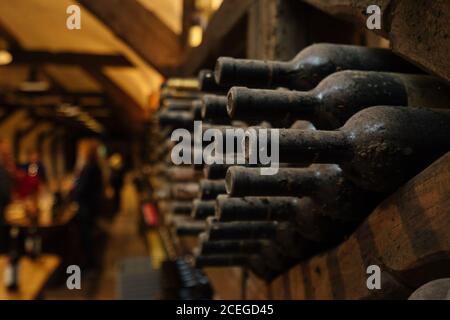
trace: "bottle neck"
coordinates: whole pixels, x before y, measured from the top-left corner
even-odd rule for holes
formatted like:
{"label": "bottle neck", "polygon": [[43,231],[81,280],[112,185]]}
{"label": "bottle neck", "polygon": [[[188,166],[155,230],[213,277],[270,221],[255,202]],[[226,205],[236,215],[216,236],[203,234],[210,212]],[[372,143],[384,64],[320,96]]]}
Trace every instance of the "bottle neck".
{"label": "bottle neck", "polygon": [[205,95],[202,100],[202,119],[210,121],[214,121],[214,123],[220,122],[221,123],[228,124],[230,121],[228,117],[226,106],[227,104],[227,98],[224,96],[209,95]]}
{"label": "bottle neck", "polygon": [[294,119],[313,120],[315,112],[320,101],[312,92],[307,92],[279,90],[250,89],[242,87],[233,87],[228,94],[227,110],[231,119],[246,120],[262,120],[269,119],[273,120]]}
{"label": "bottle neck", "polygon": [[[285,129],[271,129],[268,131],[277,130],[275,133],[267,132],[268,141],[267,145],[271,146],[271,152],[273,158],[273,153],[278,151],[280,163],[291,163],[295,164],[314,163],[334,163],[338,164],[351,158],[352,152],[352,144],[346,133],[338,130],[334,131],[317,131],[307,130]],[[250,154],[250,159],[255,151],[259,151],[255,146],[255,140],[260,140],[259,139],[249,139],[247,143],[247,149]],[[272,139],[278,135],[278,143]],[[263,148],[268,147],[263,145]]]}
{"label": "bottle neck", "polygon": [[214,216],[215,212],[215,201],[211,200],[210,201],[194,200],[192,207],[192,212],[191,214],[193,219],[200,220],[202,220],[210,216]]}
{"label": "bottle neck", "polygon": [[225,184],[225,180],[211,180],[205,179],[200,181],[200,198],[203,200],[212,200],[216,198],[219,194],[226,194]]}
{"label": "bottle neck", "polygon": [[235,254],[240,253],[251,254],[255,254],[259,253],[265,241],[261,240],[225,240],[223,241],[206,241],[201,244],[201,254]]}
{"label": "bottle neck", "polygon": [[320,171],[316,168],[279,168],[277,174],[273,175],[261,175],[260,168],[231,167],[227,173],[226,180],[227,192],[232,197],[255,196],[267,196],[271,197],[286,196],[294,196],[292,197],[315,194],[320,189],[323,183],[323,178]]}
{"label": "bottle neck", "polygon": [[195,258],[195,264],[197,268],[212,266],[210,267],[219,266],[241,266],[246,265],[248,260],[248,256],[243,254],[215,254],[213,255],[200,255]]}
{"label": "bottle neck", "polygon": [[256,60],[248,59],[237,59],[225,57],[222,57],[217,60],[215,71],[215,77],[216,81],[219,85],[228,86],[239,85],[256,88],[269,88],[285,86],[285,83],[280,83],[280,80],[285,79],[285,75],[289,74],[292,66],[289,62]]}
{"label": "bottle neck", "polygon": [[277,228],[278,223],[272,222],[241,222],[219,223],[216,222],[211,225],[207,231],[209,232],[208,240],[233,240],[256,239],[272,239],[276,236]]}

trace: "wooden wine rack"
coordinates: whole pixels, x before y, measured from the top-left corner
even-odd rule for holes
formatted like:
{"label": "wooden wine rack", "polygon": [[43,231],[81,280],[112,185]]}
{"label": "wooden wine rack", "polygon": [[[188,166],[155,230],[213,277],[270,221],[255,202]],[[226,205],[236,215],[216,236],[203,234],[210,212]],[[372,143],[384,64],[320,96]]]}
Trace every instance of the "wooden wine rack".
{"label": "wooden wine rack", "polygon": [[[205,268],[220,299],[346,299],[405,298],[419,286],[433,279],[450,276],[450,153],[447,153],[381,203],[347,240],[335,248],[306,260],[269,283],[240,268]],[[245,8],[247,19],[247,37],[246,50],[248,58],[287,60],[304,47],[313,42],[353,43],[361,45],[391,47],[393,51],[430,73],[450,82],[450,65],[447,58],[450,39],[448,35],[449,1],[368,0],[359,1],[349,0],[306,0],[302,2],[291,0],[242,1],[237,14],[241,20]],[[382,29],[369,31],[365,26],[364,9],[370,4],[380,5],[382,17]],[[378,265],[382,271],[382,285],[380,290],[369,290],[366,285],[368,265]],[[231,26],[225,21],[233,11],[223,14],[219,11],[213,19],[215,26],[223,24],[231,30]],[[221,47],[217,38],[214,43],[206,41],[198,51]],[[216,56],[210,54],[207,61],[215,61]],[[237,15],[230,21],[239,21]],[[221,40],[230,39],[224,34]]]}

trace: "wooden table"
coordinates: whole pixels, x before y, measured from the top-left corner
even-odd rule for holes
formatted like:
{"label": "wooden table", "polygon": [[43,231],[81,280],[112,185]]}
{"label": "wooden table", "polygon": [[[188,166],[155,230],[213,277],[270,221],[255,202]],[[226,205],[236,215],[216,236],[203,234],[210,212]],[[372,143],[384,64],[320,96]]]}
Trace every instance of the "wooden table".
{"label": "wooden table", "polygon": [[7,262],[7,257],[3,255],[0,258],[0,300],[35,300],[43,290],[49,278],[53,274],[60,264],[60,258],[55,255],[43,255],[34,261],[27,257],[21,257],[19,264],[19,288],[17,292],[8,292],[5,286],[3,276]]}

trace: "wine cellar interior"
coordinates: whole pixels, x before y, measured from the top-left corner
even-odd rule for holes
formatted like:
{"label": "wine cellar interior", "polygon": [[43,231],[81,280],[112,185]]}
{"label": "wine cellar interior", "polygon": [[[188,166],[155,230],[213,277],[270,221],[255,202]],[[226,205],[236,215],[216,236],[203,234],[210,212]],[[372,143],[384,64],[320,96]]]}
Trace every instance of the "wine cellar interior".
{"label": "wine cellar interior", "polygon": [[[18,0],[0,2],[0,270],[5,274],[0,283],[0,299],[84,299],[275,300],[450,299],[450,24],[450,0],[401,0],[66,0],[58,1]],[[65,290],[66,267],[70,265],[88,270],[82,280],[91,290]],[[81,26],[76,26],[77,13],[81,13]]]}

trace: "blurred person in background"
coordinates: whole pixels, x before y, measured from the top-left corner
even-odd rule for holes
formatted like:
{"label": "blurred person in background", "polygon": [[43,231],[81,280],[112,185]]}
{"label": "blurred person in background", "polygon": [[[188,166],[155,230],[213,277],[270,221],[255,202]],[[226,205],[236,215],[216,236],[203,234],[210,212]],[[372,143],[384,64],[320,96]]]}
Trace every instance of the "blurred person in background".
{"label": "blurred person in background", "polygon": [[28,158],[27,162],[19,165],[18,168],[20,172],[20,181],[18,182],[17,191],[19,198],[23,199],[28,197],[37,198],[39,192],[42,188],[47,182],[47,178],[45,166],[43,164],[40,160],[39,155],[37,151],[32,150],[27,153]]}
{"label": "blurred person in background", "polygon": [[86,260],[85,268],[91,269],[95,266],[94,243],[94,234],[95,218],[99,208],[99,203],[101,199],[103,190],[103,179],[101,169],[98,162],[98,143],[94,140],[84,140],[79,143],[78,150],[78,155],[77,172],[72,192],[73,199],[78,205],[78,211],[77,216],[81,232],[82,248],[84,252]]}
{"label": "blurred person in background", "polygon": [[14,184],[15,166],[12,156],[11,147],[10,143],[5,139],[0,138],[0,251],[3,252],[6,250],[6,245],[8,241],[8,229],[5,224],[4,217],[4,210],[11,200],[12,196],[12,192]]}
{"label": "blurred person in background", "polygon": [[110,179],[109,183],[113,190],[113,212],[118,213],[120,209],[121,199],[121,192],[124,182],[124,177],[125,171],[124,173],[125,167],[124,169],[123,159],[122,155],[118,153],[114,153],[109,159],[110,173]]}

